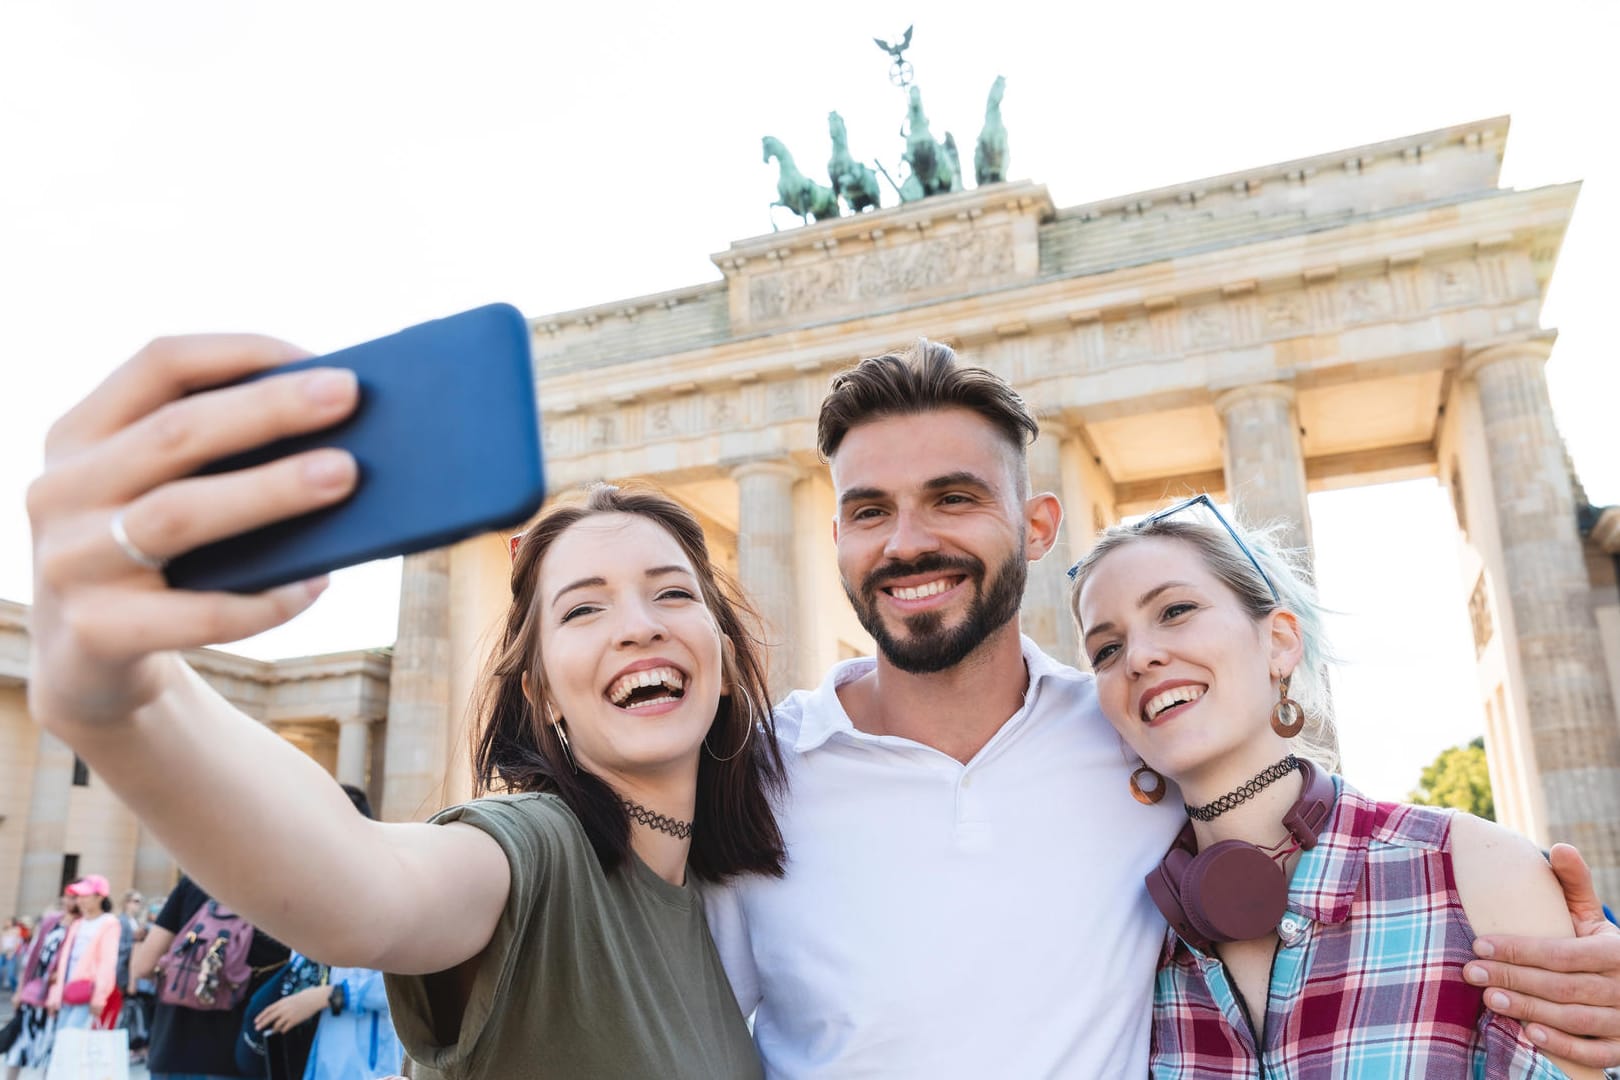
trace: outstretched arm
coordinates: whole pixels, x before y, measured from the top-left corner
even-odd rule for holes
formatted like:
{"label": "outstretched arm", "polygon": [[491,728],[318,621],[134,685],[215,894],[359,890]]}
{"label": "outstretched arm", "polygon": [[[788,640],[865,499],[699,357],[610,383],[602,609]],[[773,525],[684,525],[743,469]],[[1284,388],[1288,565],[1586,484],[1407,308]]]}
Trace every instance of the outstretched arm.
{"label": "outstretched arm", "polygon": [[325,582],[300,583],[252,596],[170,590],[160,572],[132,557],[128,548],[155,560],[339,501],[356,483],[355,462],[342,450],[315,450],[237,472],[194,476],[208,462],[286,437],[327,427],[351,413],[359,397],[352,372],[323,369],[223,386],[302,355],[290,346],[265,338],[219,335],[154,341],[54,425],[47,440],[45,473],[28,490],[35,572],[29,709],[36,721],[74,748],[207,890],[283,941],[330,962],[412,973],[442,970],[477,955],[490,938],[506,899],[509,879],[505,856],[493,839],[471,827],[376,823],[357,815],[337,784],[312,760],[228,703],[182,661],[177,650],[248,636],[284,622],[312,604]]}
{"label": "outstretched arm", "polygon": [[[1595,1068],[1620,1064],[1620,931],[1604,921],[1584,863],[1568,844],[1553,848],[1553,875],[1538,850],[1526,840],[1494,824],[1460,814],[1454,823],[1453,852],[1459,893],[1476,932],[1475,954],[1497,958],[1470,962],[1463,973],[1470,983],[1487,986],[1484,1003],[1493,1011],[1523,1022],[1526,1036],[1572,1076],[1597,1076]],[[1592,923],[1591,908],[1608,931]]]}

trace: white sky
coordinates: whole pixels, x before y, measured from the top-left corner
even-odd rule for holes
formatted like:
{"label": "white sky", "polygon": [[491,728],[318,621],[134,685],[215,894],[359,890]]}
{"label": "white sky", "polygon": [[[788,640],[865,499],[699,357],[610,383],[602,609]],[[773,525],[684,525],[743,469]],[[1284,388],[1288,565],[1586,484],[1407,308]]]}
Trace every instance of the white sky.
{"label": "white sky", "polygon": [[[992,78],[1005,74],[1012,176],[1045,183],[1060,207],[1507,113],[1514,118],[1502,182],[1516,188],[1585,180],[1544,316],[1562,334],[1548,371],[1559,421],[1593,501],[1620,503],[1620,462],[1611,432],[1620,389],[1606,252],[1620,236],[1620,158],[1613,133],[1620,6],[1595,3],[1331,3],[849,4],[455,3],[14,0],[0,7],[0,551],[0,597],[27,602],[32,592],[23,499],[48,423],[153,335],[213,329],[261,330],[325,351],[498,298],[536,315],[719,278],[707,255],[769,228],[776,172],[760,160],[760,136],[780,136],[810,173],[827,159],[826,112],[843,112],[856,156],[896,165],[904,104],[871,37],[895,39],[916,20],[911,58],[933,127],[971,148]],[[1319,573],[1348,665],[1335,675],[1348,776],[1378,796],[1402,796],[1436,752],[1483,729],[1449,508],[1437,485],[1427,482],[1312,496]],[[384,644],[395,637],[398,563],[346,570],[311,613],[236,650],[270,658]]]}

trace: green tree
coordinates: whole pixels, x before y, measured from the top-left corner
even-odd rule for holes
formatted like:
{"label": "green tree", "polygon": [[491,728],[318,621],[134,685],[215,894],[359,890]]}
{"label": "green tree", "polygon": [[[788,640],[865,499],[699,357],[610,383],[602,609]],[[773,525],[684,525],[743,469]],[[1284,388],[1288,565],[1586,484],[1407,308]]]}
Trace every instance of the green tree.
{"label": "green tree", "polygon": [[1421,805],[1453,807],[1494,822],[1494,803],[1488,770],[1483,735],[1463,746],[1452,747],[1442,751],[1433,763],[1422,770],[1419,787],[1408,795],[1409,802]]}

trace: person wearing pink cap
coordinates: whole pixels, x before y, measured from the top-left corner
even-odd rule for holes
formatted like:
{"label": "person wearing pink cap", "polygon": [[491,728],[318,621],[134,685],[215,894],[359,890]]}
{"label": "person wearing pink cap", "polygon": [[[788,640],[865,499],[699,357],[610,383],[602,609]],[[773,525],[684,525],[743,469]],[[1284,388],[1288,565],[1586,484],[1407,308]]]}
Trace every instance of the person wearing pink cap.
{"label": "person wearing pink cap", "polygon": [[111,908],[109,883],[104,876],[91,874],[68,886],[66,893],[75,899],[79,917],[69,929],[62,948],[67,961],[57,965],[53,972],[47,998],[47,1008],[57,1013],[57,1030],[90,1027],[108,1011],[115,1018],[118,1004],[114,997],[117,991],[117,959],[121,927]]}

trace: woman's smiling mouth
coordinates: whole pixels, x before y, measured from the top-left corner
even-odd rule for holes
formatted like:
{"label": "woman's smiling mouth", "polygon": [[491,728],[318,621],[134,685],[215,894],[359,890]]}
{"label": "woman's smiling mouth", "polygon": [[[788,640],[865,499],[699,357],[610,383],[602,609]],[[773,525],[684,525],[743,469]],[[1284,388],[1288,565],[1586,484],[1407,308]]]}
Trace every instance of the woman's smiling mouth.
{"label": "woman's smiling mouth", "polygon": [[1161,684],[1150,689],[1143,697],[1139,713],[1141,720],[1150,725],[1162,720],[1166,720],[1185,711],[1202,697],[1208,688],[1203,684],[1188,682]]}
{"label": "woman's smiling mouth", "polygon": [[666,664],[628,672],[618,677],[609,687],[605,695],[611,704],[624,710],[635,710],[663,705],[671,705],[685,697],[686,675],[675,666]]}

